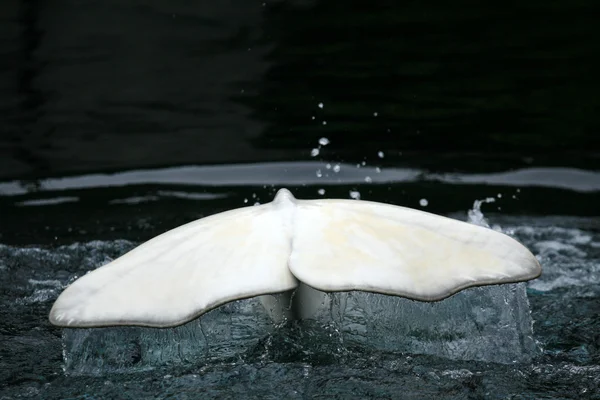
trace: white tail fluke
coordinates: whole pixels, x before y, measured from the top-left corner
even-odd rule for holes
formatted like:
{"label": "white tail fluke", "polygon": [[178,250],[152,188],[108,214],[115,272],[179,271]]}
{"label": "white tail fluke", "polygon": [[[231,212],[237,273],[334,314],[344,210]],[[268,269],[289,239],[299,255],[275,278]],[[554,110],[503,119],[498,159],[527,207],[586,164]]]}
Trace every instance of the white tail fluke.
{"label": "white tail fluke", "polygon": [[[75,281],[57,299],[50,313],[50,321],[55,325],[73,327],[128,325],[167,327],[183,324],[222,304],[239,299],[294,290],[301,282],[309,286],[290,297],[301,309],[285,302],[278,302],[280,310],[269,310],[274,318],[307,316],[319,301],[318,292],[361,290],[400,296],[423,301],[440,300],[468,287],[530,280],[540,275],[541,267],[533,255],[517,241],[496,231],[413,209],[373,202],[349,200],[296,200],[288,190],[281,188],[272,203],[228,211],[195,221],[167,232],[141,245],[123,256]],[[265,307],[274,306],[265,299]]]}

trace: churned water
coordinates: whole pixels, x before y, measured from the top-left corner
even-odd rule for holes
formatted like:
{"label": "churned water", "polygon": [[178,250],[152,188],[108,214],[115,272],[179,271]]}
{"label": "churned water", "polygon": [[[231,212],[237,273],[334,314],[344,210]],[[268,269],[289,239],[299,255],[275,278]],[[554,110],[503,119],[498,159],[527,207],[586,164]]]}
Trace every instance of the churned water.
{"label": "churned water", "polygon": [[[39,242],[27,243],[28,234],[2,231],[9,244],[0,244],[0,398],[415,398],[497,398],[501,399],[600,398],[600,220],[594,217],[507,215],[497,211],[516,201],[510,193],[522,194],[508,184],[495,195],[451,216],[499,229],[523,242],[538,257],[543,267],[543,276],[529,283],[468,289],[442,302],[427,304],[400,298],[359,292],[328,295],[314,318],[300,322],[273,323],[256,299],[241,300],[221,307],[179,328],[165,329],[128,327],[93,329],[59,329],[48,324],[47,313],[59,293],[77,277],[112,260],[165,227],[145,215],[157,204],[173,207],[164,197],[153,198],[149,193],[178,193],[178,200],[203,205],[205,214],[214,211],[216,201],[247,203],[263,200],[275,189],[225,187],[200,194],[185,188],[136,187],[137,202],[114,203],[114,199],[135,197],[130,193],[95,187],[94,198],[104,196],[107,223],[129,218],[126,224],[111,227],[98,224],[98,234],[93,233],[95,223],[73,220],[55,224],[45,236],[43,228],[32,228]],[[48,193],[4,195],[4,209],[26,210],[35,216],[38,209],[57,216],[64,212],[84,215],[86,193],[50,188]],[[312,190],[314,198],[320,189],[348,194],[353,185],[326,186],[299,187],[295,192]],[[74,204],[25,204],[40,195],[47,198],[76,197]],[[382,201],[384,196],[362,190],[362,197]],[[180,223],[166,211],[167,226]],[[390,184],[380,183],[381,194],[389,192]],[[6,226],[15,226],[16,221],[6,214]],[[120,215],[119,210],[135,210],[134,215]],[[429,208],[439,200],[428,197]],[[190,217],[187,207],[177,209]]]}

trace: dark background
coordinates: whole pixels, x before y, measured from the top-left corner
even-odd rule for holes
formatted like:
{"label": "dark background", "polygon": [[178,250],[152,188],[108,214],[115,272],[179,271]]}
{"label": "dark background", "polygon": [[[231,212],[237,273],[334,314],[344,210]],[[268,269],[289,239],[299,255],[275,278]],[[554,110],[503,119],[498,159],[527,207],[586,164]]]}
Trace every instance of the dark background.
{"label": "dark background", "polygon": [[0,3],[0,179],[26,179],[89,172],[176,165],[307,159],[320,136],[331,139],[323,158],[352,162],[377,158],[377,151],[384,150],[387,163],[450,171],[504,170],[530,165],[554,165],[598,169],[600,164],[598,148],[599,113],[600,30],[596,27],[599,8],[597,1],[548,1],[504,2],[500,5],[473,1],[386,1],[349,3],[345,1],[183,1],[5,0]]}
{"label": "dark background", "polygon": [[[599,120],[600,100],[600,31],[597,27],[598,1],[521,1],[498,4],[472,1],[381,1],[371,2],[323,1],[53,0],[4,0],[0,2],[0,183],[19,184],[25,194],[0,195],[0,241],[8,244],[53,243],[118,238],[141,241],[177,225],[222,210],[271,200],[278,185],[263,184],[249,174],[252,183],[228,185],[129,184],[123,187],[79,188],[39,191],[49,177],[81,176],[84,183],[89,174],[181,166],[287,161],[320,161],[352,165],[365,162],[368,168],[410,168],[425,174],[451,173],[484,174],[550,166],[539,173],[546,183],[556,180],[557,186],[441,183],[425,179],[397,184],[342,184],[327,187],[326,197],[348,198],[349,191],[360,191],[362,198],[419,208],[421,199],[428,199],[427,211],[443,214],[466,213],[476,199],[505,194],[486,210],[505,214],[599,216],[600,192],[592,182],[600,170]],[[283,169],[280,182],[301,198],[315,198],[322,182],[299,184],[284,181],[290,170]],[[579,191],[567,187],[582,172],[593,172],[586,183],[597,189]],[[316,157],[310,155],[322,136],[331,140]],[[185,193],[184,199],[161,196],[163,187]],[[554,167],[570,168],[566,174],[555,173]],[[207,192],[218,197],[198,199]]]}

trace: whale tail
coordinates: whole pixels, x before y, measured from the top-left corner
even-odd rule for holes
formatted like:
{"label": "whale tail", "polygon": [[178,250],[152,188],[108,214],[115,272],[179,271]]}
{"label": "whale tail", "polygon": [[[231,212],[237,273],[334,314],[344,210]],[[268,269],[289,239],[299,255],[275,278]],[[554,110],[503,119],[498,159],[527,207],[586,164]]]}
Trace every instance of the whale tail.
{"label": "whale tail", "polygon": [[412,209],[381,203],[351,200],[296,200],[288,190],[281,189],[272,203],[224,212],[186,224],[149,240],[123,256],[83,276],[66,288],[53,305],[49,319],[55,325],[73,327],[128,325],[167,327],[183,324],[220,305],[234,300],[268,294],[285,293],[275,304],[270,296],[261,296],[261,301],[274,319],[308,317],[323,299],[323,292],[359,290],[400,296],[423,301],[438,301],[468,287],[530,280],[541,275],[541,268],[535,257],[519,242],[503,234],[486,228]]}

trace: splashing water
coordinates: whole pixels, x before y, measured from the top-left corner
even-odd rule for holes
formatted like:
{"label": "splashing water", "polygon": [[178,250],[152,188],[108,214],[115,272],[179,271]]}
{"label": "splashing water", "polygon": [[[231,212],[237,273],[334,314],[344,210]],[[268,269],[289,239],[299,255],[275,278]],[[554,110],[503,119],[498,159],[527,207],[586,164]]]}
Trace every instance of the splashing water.
{"label": "splashing water", "polygon": [[[48,310],[62,289],[76,278],[131,250],[137,243],[120,240],[88,241],[53,248],[0,245],[0,316],[3,322],[0,337],[0,398],[82,398],[92,393],[99,398],[129,397],[276,398],[303,398],[325,396],[344,398],[394,398],[401,392],[408,397],[473,398],[596,398],[600,386],[597,313],[600,296],[600,241],[598,219],[557,216],[541,217],[484,215],[481,207],[491,199],[476,200],[468,221],[486,226],[497,224],[532,250],[544,267],[543,276],[526,284],[493,286],[469,289],[443,301],[431,304],[366,293],[339,293],[326,295],[317,315],[305,321],[274,325],[255,298],[224,305],[190,324],[164,331],[146,328],[58,329],[47,323]],[[244,193],[250,204],[258,198],[250,190]]]}
{"label": "splashing water", "polygon": [[481,210],[481,206],[485,203],[493,203],[497,200],[493,197],[489,197],[482,200],[474,200],[473,208],[468,211],[468,222],[472,224],[481,226],[489,228],[490,226],[482,211]]}

